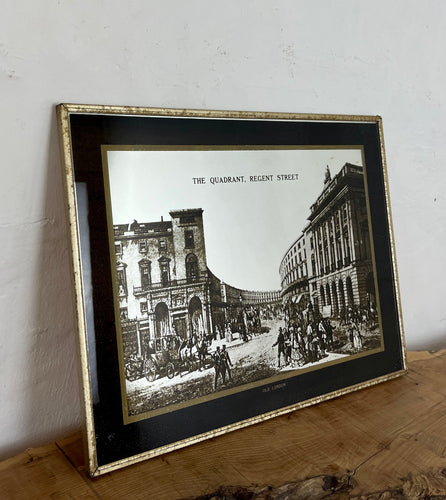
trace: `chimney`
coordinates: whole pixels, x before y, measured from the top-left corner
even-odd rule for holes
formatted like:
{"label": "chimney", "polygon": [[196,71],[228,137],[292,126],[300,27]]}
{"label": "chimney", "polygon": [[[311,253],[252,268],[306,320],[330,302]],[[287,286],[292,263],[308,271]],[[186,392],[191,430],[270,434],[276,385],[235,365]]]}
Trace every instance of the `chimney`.
{"label": "chimney", "polygon": [[161,216],[161,222],[163,222],[163,216]]}

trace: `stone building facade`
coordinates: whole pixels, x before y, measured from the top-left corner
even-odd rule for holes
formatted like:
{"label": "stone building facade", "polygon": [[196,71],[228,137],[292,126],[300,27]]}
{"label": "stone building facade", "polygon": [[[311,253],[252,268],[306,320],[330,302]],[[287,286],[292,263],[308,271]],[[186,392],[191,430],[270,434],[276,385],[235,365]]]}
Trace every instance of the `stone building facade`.
{"label": "stone building facade", "polygon": [[215,333],[217,325],[221,331],[233,312],[246,305],[263,304],[280,300],[280,292],[262,292],[237,289],[223,282],[209,270],[207,264],[202,208],[170,211],[171,220],[145,223],[134,222],[130,224],[114,225],[114,241],[116,260],[116,285],[120,312],[122,337],[125,358],[132,354],[142,354],[149,340],[153,340],[157,351],[163,347],[163,339],[175,333],[184,339]]}
{"label": "stone building facade", "polygon": [[[309,222],[303,230],[302,234],[290,248],[285,255],[280,266],[282,282],[282,298],[286,301],[296,288],[307,294],[312,303],[326,316],[337,316],[349,307],[368,307],[376,305],[376,295],[373,274],[372,260],[363,167],[347,163],[333,179],[327,167],[323,190],[310,209]],[[299,278],[298,270],[301,265],[292,255],[299,242],[305,250],[307,275],[306,280]],[[304,292],[305,280],[308,286]]]}
{"label": "stone building facade", "polygon": [[258,311],[268,308],[274,308],[281,303],[281,299],[280,290],[270,291],[258,291],[239,289],[223,282],[221,283],[222,297],[224,298],[225,308],[225,318],[230,321],[241,317],[249,311],[257,310]]}
{"label": "stone building facade", "polygon": [[114,225],[114,232],[117,278],[117,289],[123,334],[126,330],[136,335],[127,335],[123,342],[129,341],[129,336],[133,339],[131,343],[140,354],[149,339],[157,340],[170,335],[175,331],[183,338],[189,338],[193,333],[200,334],[206,331],[212,331],[212,317],[210,313],[210,291],[207,268],[202,215],[202,209],[189,209],[170,212],[171,220],[146,223],[139,223],[135,221],[129,225]]}
{"label": "stone building facade", "polygon": [[252,306],[263,305],[273,305],[280,302],[280,290],[272,291],[258,291],[239,289],[223,282],[221,283],[222,291],[222,295],[225,299],[225,303],[229,306],[230,305]]}
{"label": "stone building facade", "polygon": [[293,243],[286,252],[279,266],[279,271],[281,282],[281,297],[286,310],[290,311],[291,309],[300,311],[307,307],[309,300],[308,274],[307,259],[307,253],[305,233],[303,233]]}

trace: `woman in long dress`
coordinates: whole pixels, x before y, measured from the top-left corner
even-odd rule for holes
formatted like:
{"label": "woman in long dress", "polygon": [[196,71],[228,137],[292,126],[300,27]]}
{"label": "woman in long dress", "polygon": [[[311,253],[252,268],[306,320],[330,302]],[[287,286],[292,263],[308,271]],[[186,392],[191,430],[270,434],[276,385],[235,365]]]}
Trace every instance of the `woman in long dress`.
{"label": "woman in long dress", "polygon": [[362,337],[359,330],[357,325],[354,323],[352,323],[353,337],[353,346],[355,350],[355,351],[359,351],[363,348]]}

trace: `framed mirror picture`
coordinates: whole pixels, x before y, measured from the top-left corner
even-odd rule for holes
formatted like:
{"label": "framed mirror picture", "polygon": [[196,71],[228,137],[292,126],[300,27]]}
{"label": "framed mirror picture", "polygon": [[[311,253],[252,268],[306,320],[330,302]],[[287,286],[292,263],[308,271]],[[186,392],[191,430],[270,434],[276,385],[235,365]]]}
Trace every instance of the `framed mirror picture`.
{"label": "framed mirror picture", "polygon": [[376,116],[344,116],[141,108],[62,104],[57,108],[63,163],[75,307],[85,413],[89,472],[94,476],[404,374],[406,369],[381,119]]}

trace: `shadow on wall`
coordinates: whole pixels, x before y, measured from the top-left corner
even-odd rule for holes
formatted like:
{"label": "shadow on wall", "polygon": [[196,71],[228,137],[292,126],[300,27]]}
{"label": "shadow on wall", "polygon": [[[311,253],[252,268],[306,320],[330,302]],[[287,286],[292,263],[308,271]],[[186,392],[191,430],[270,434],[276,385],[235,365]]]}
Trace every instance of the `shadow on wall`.
{"label": "shadow on wall", "polygon": [[17,385],[23,387],[20,395],[22,418],[17,424],[20,428],[19,440],[1,450],[0,459],[9,457],[29,447],[47,444],[81,427],[81,413],[77,366],[76,339],[73,330],[73,314],[65,212],[55,109],[50,108],[52,115],[48,148],[48,160],[46,180],[46,194],[44,198],[43,219],[39,221],[35,248],[29,248],[27,252],[35,252],[35,264],[31,284],[30,299],[33,309],[24,312],[28,317],[29,330],[26,337],[28,344],[20,346],[26,358],[23,373],[17,374]]}

